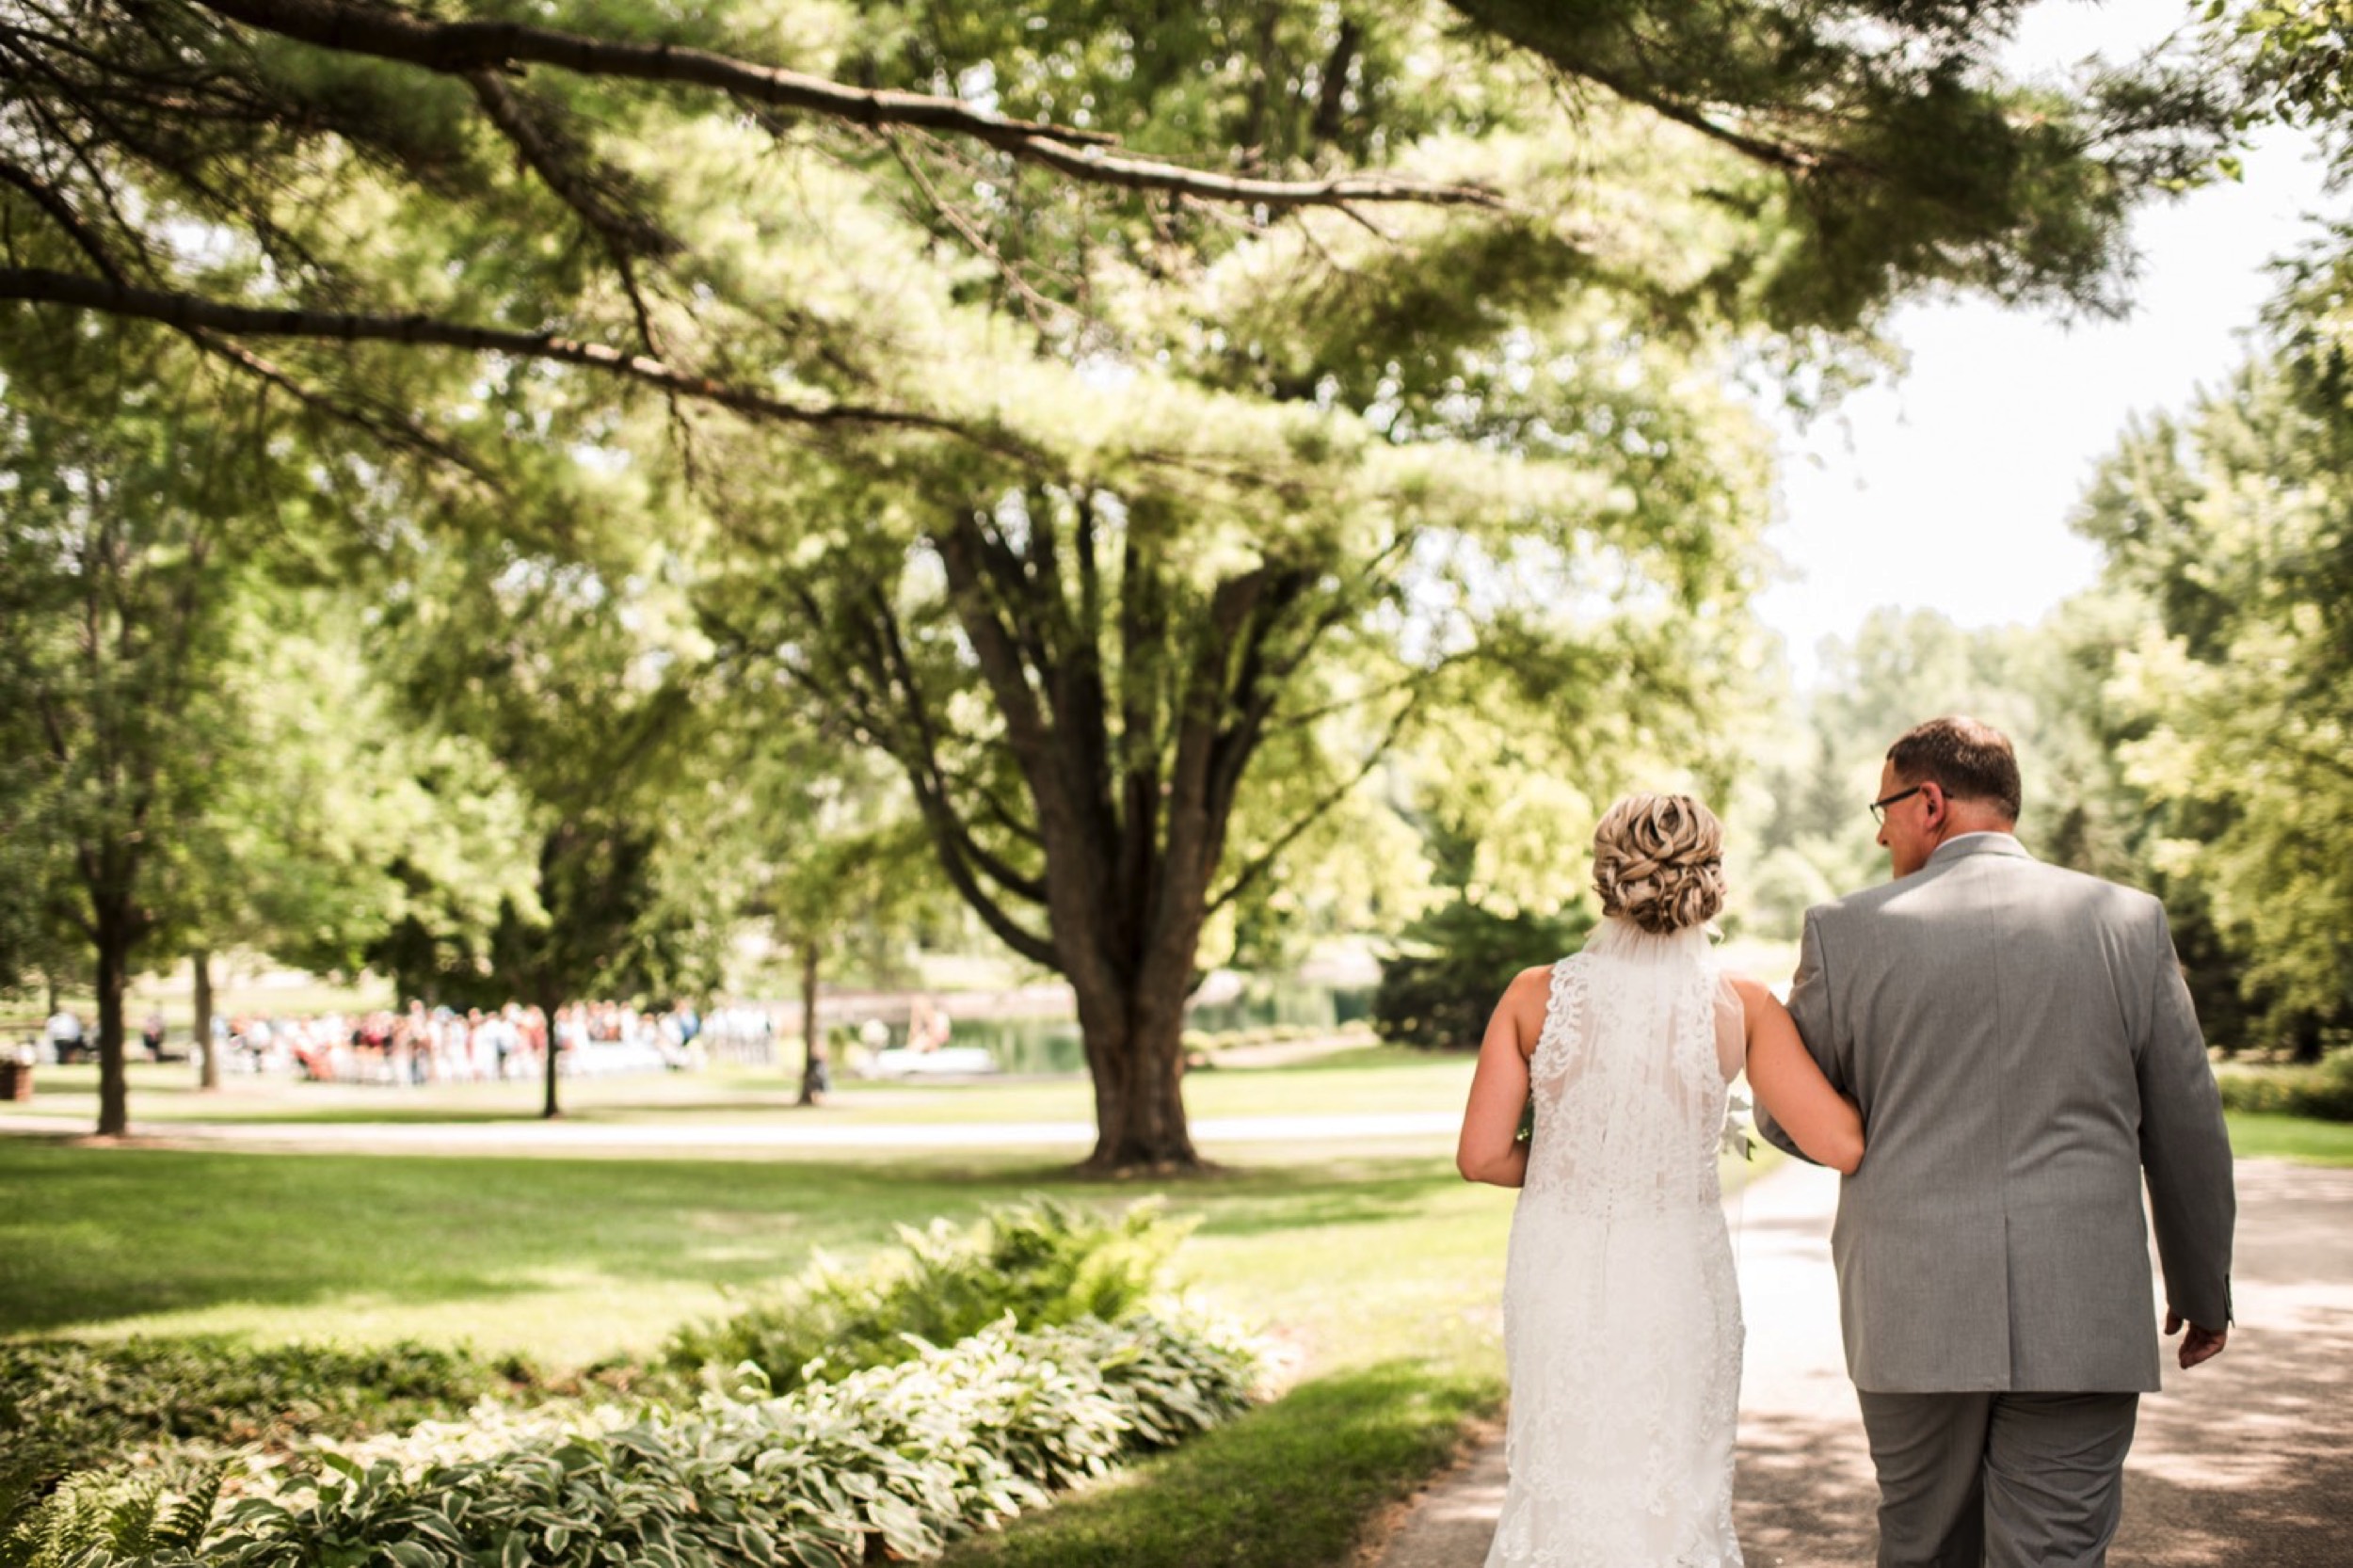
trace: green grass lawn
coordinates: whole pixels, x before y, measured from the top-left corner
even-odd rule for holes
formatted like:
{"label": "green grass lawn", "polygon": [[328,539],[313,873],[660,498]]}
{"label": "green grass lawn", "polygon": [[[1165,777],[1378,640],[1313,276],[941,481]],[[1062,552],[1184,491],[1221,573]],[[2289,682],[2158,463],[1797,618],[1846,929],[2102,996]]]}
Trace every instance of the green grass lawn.
{"label": "green grass lawn", "polygon": [[[723,1310],[729,1291],[796,1271],[821,1247],[847,1260],[889,1240],[892,1228],[1040,1190],[1107,1204],[1158,1191],[1203,1223],[1177,1258],[1189,1287],[1265,1331],[1296,1385],[1283,1400],[955,1554],[955,1565],[1310,1568],[1345,1561],[1362,1524],[1450,1452],[1467,1417],[1495,1413],[1502,1397],[1498,1295],[1513,1195],[1456,1179],[1448,1139],[1218,1147],[1221,1174],[1180,1183],[1080,1183],[1055,1156],[1021,1151],[630,1158],[430,1156],[86,1145],[57,1137],[0,1137],[0,1335],[92,1337],[224,1333],[264,1341],[420,1339],[523,1354],[551,1370],[653,1352],[676,1323]],[[712,1074],[567,1084],[580,1118],[689,1124],[801,1114],[834,1121],[1085,1120],[1083,1081],[856,1086],[824,1112],[794,1111],[786,1074],[715,1070]],[[1461,1104],[1471,1064],[1371,1048],[1297,1067],[1204,1072],[1187,1085],[1195,1117],[1448,1108]],[[528,1112],[527,1086],[459,1086],[424,1093],[253,1084],[214,1101],[142,1069],[134,1092],[142,1117],[166,1105],[224,1119],[515,1116]],[[2233,1117],[2239,1152],[2353,1165],[2353,1128],[2271,1117]],[[40,1091],[67,1131],[89,1108],[88,1088],[44,1069]]]}
{"label": "green grass lawn", "polygon": [[[1176,1184],[1080,1183],[1060,1155],[1002,1151],[728,1158],[419,1157],[81,1144],[59,1136],[0,1139],[0,1332],[85,1338],[222,1333],[265,1341],[421,1339],[524,1354],[551,1370],[654,1352],[676,1323],[723,1310],[728,1291],[796,1271],[821,1247],[846,1260],[890,1240],[893,1224],[969,1213],[1032,1190],[1115,1205],[1154,1191],[1203,1222],[1176,1262],[1187,1288],[1264,1332],[1293,1391],[1239,1423],[1080,1497],[993,1547],[1019,1561],[1258,1562],[1295,1568],[1342,1561],[1367,1518],[1417,1483],[1454,1446],[1465,1417],[1497,1410],[1501,1397],[1499,1288],[1513,1194],[1459,1181],[1447,1136],[1375,1144],[1220,1145],[1221,1174]],[[581,1117],[706,1123],[756,1118],[1086,1120],[1083,1080],[855,1087],[824,1112],[794,1112],[783,1074],[728,1073],[567,1085]],[[1429,1110],[1461,1104],[1471,1062],[1374,1049],[1296,1067],[1204,1072],[1188,1085],[1195,1116]],[[249,1084],[215,1103],[142,1068],[134,1104],[246,1118],[380,1116],[379,1107],[439,1117],[520,1114],[512,1086],[452,1087],[401,1108],[391,1091]],[[90,1088],[45,1070],[40,1091],[67,1131],[82,1126]]]}
{"label": "green grass lawn", "polygon": [[727,1290],[797,1270],[819,1246],[847,1259],[889,1240],[893,1224],[971,1211],[1032,1190],[1113,1204],[1157,1190],[1204,1222],[1176,1260],[1188,1288],[1266,1333],[1293,1392],[1228,1428],[1081,1496],[992,1547],[1015,1562],[1252,1562],[1300,1568],[1343,1560],[1368,1516],[1417,1482],[1453,1446],[1465,1417],[1495,1411],[1502,1395],[1497,1297],[1513,1194],[1460,1182],[1443,1147],[1243,1149],[1223,1175],[1160,1187],[1081,1183],[1032,1157],[722,1160],[412,1158],[82,1146],[52,1139],[0,1138],[0,1321],[16,1336],[228,1333],[261,1340],[459,1341],[561,1369],[616,1353],[646,1356],[679,1320],[721,1309]]}
{"label": "green grass lawn", "polygon": [[2353,1167],[2353,1125],[2279,1115],[2229,1112],[2226,1116],[2233,1151],[2238,1157],[2281,1159],[2310,1165]]}
{"label": "green grass lawn", "polygon": [[[889,1153],[849,1160],[410,1158],[72,1146],[37,1139],[0,1139],[0,1321],[10,1334],[234,1333],[265,1339],[421,1337],[572,1366],[614,1352],[646,1353],[681,1319],[720,1309],[726,1291],[795,1271],[820,1247],[846,1259],[890,1240],[894,1224],[959,1216],[1031,1190],[1119,1203],[1146,1190],[1081,1182],[1034,1156],[993,1151],[963,1158]],[[1236,1311],[1271,1327],[1320,1365],[1412,1351],[1434,1322],[1493,1304],[1511,1195],[1460,1183],[1446,1154],[1422,1151],[1253,1150],[1248,1167],[1176,1187],[1170,1199],[1206,1223],[1180,1256],[1181,1272]]]}
{"label": "green grass lawn", "polygon": [[[568,1118],[589,1123],[700,1122],[719,1126],[788,1117],[824,1125],[1092,1121],[1093,1106],[1088,1081],[1080,1076],[945,1083],[845,1079],[824,1108],[798,1107],[798,1071],[716,1065],[698,1072],[563,1080],[558,1092]],[[134,1063],[128,1068],[133,1123],[159,1127],[181,1121],[342,1123],[487,1122],[536,1119],[543,1091],[536,1082],[462,1083],[409,1088],[231,1076],[218,1092],[200,1092],[187,1064]],[[1468,1054],[1433,1055],[1397,1048],[1353,1047],[1293,1067],[1199,1070],[1186,1080],[1187,1110],[1195,1118],[1418,1111],[1458,1107],[1466,1095],[1473,1060]],[[54,1122],[61,1131],[96,1124],[97,1068],[79,1064],[38,1068],[34,1100],[0,1109]]]}

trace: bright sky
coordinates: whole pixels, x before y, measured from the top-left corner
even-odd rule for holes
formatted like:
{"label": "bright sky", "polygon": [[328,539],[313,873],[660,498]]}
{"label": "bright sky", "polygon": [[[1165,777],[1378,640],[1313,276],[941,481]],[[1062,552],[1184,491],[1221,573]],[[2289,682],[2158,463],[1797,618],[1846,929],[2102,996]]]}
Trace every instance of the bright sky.
{"label": "bright sky", "polygon": [[[1782,434],[1782,520],[1769,537],[1793,575],[1759,596],[1757,613],[1784,637],[1800,683],[1813,680],[1822,639],[1852,636],[1867,611],[1885,605],[1939,610],[1967,627],[2032,621],[2097,577],[2098,552],[2066,525],[2091,472],[2136,412],[2185,408],[2200,387],[2218,386],[2247,353],[2246,336],[2272,288],[2265,264],[2305,237],[2304,216],[2332,205],[2307,141],[2275,134],[2249,154],[2244,184],[2221,184],[2139,214],[2133,232],[2142,262],[2128,320],[2064,325],[2049,315],[2008,311],[1979,300],[1910,306],[1896,313],[1889,334],[1911,357],[1907,373],[1849,396],[1833,416]],[[2105,6],[2045,5],[2031,12],[2016,54],[2021,72],[2099,50],[2115,57],[2160,36],[2185,10],[2169,0],[2121,0]]]}

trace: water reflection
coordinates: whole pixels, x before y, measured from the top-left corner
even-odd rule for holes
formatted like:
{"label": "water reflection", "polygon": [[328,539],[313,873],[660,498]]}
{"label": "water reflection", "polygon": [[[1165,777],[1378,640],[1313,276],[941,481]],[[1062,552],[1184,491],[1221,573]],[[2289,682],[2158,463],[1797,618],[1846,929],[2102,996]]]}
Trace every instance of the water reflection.
{"label": "water reflection", "polygon": [[[1217,987],[1214,1000],[1198,1001],[1187,1010],[1187,1030],[1213,1033],[1279,1026],[1328,1029],[1369,1016],[1371,998],[1370,986],[1336,986],[1287,978],[1242,977],[1239,984]],[[953,997],[942,999],[952,1017],[951,1044],[987,1049],[1000,1073],[1025,1075],[1083,1072],[1085,1061],[1078,1022],[1071,1016],[956,1016]],[[890,1050],[906,1047],[908,1027],[904,1019],[887,1026]]]}

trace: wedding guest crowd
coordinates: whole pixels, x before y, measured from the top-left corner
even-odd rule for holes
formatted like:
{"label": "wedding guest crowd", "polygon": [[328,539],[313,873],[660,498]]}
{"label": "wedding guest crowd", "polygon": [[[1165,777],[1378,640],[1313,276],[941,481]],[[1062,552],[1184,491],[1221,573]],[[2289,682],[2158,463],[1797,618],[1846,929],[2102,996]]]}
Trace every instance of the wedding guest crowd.
{"label": "wedding guest crowd", "polygon": [[568,1076],[699,1067],[702,1020],[690,1004],[651,1011],[604,1000],[558,1007],[552,1022],[539,1007],[512,1002],[497,1009],[433,1007],[413,1000],[404,1009],[289,1016],[247,1014],[215,1017],[213,1034],[225,1069],[258,1074],[290,1071],[312,1080],[410,1085],[531,1080],[542,1075],[551,1045],[558,1053],[558,1071]]}

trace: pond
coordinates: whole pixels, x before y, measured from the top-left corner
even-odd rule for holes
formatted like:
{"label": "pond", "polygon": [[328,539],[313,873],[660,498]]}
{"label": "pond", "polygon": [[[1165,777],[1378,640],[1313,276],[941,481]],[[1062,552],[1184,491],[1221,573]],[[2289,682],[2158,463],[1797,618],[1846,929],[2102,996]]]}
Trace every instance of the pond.
{"label": "pond", "polygon": [[[1189,1008],[1186,1028],[1213,1033],[1276,1025],[1329,1029],[1369,1016],[1372,989],[1367,986],[1337,987],[1288,979],[1249,977],[1230,999]],[[953,1017],[953,996],[942,999],[952,1019],[951,1044],[987,1048],[1000,1073],[1027,1075],[1083,1072],[1085,1061],[1078,1022],[1068,1016]],[[908,1029],[904,1022],[888,1026],[891,1049],[904,1047]]]}

